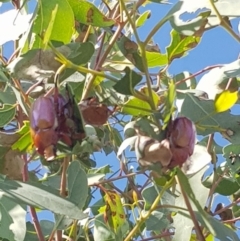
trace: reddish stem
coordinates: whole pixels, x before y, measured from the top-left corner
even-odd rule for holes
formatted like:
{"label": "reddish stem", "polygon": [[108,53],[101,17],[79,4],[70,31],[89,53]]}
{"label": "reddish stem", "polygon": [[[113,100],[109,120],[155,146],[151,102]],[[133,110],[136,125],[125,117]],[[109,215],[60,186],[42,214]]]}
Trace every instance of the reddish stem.
{"label": "reddish stem", "polygon": [[181,80],[175,83],[177,84],[174,85],[178,85],[194,77],[196,77],[196,76],[201,74],[205,72],[215,68],[221,67],[224,65],[219,65],[221,64],[217,65],[209,66],[193,74],[188,77]]}

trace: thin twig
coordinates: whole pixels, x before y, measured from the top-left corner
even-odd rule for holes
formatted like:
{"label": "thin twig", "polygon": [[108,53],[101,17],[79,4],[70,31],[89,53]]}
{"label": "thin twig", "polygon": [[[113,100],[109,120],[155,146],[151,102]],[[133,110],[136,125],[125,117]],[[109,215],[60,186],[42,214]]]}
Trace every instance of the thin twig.
{"label": "thin twig", "polygon": [[176,177],[178,181],[181,191],[182,194],[186,205],[189,213],[192,219],[195,229],[196,234],[199,241],[205,241],[205,239],[201,229],[195,215],[190,202],[187,196],[183,186],[182,185],[180,181],[179,181],[177,177]]}
{"label": "thin twig", "polygon": [[158,239],[165,237],[174,235],[174,232],[165,232],[165,233],[153,236],[148,238],[142,239],[139,241],[148,241]]}
{"label": "thin twig", "polygon": [[107,183],[122,179],[135,176],[139,174],[143,174],[142,172],[139,172],[135,173],[131,173],[124,176],[121,176],[105,180],[101,180],[97,182],[90,185],[88,186],[96,186]]}
{"label": "thin twig", "polygon": [[190,79],[196,77],[196,76],[201,74],[212,69],[217,68],[223,67],[223,65],[219,65],[221,64],[217,65],[209,66],[191,75],[190,76],[183,79],[177,82],[176,83],[175,85],[177,86],[178,85],[184,82],[185,82]]}
{"label": "thin twig", "polygon": [[69,164],[70,158],[70,156],[66,156],[63,161],[62,168],[61,182],[60,187],[60,195],[64,197],[66,197],[66,193],[67,177],[67,169]]}
{"label": "thin twig", "polygon": [[239,35],[237,35],[225,20],[221,15],[215,5],[213,0],[209,0],[209,1],[211,5],[211,6],[220,22],[219,24],[236,40],[239,42],[240,42],[240,38]]}
{"label": "thin twig", "polygon": [[[29,206],[30,213],[33,223],[35,230],[37,234],[38,240],[41,241],[45,241],[45,239],[42,232],[38,218],[36,212],[35,208],[31,206]],[[28,167],[27,169],[28,164],[27,155],[24,155],[23,157],[24,161],[23,174],[22,172],[23,182],[27,182],[28,180]]]}
{"label": "thin twig", "polygon": [[228,209],[237,204],[240,203],[240,198],[239,198],[235,201],[234,201],[230,204],[226,206],[221,209],[220,209],[217,211],[213,213],[213,216],[217,215]]}

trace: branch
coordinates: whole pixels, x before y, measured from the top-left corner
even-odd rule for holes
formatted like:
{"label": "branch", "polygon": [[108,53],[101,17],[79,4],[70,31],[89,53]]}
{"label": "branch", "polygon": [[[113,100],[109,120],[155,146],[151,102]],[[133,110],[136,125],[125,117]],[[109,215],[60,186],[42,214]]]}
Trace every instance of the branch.
{"label": "branch", "polygon": [[[133,229],[132,229],[124,240],[124,241],[128,241],[132,240],[132,239],[135,234],[140,228],[143,223],[148,219],[151,214],[156,208],[157,207],[160,200],[161,200],[162,196],[167,189],[171,186],[174,175],[166,184],[162,189],[156,198],[148,212],[143,216],[141,213],[141,215],[138,222],[136,224]],[[201,239],[200,241],[202,241]]]}
{"label": "branch", "polygon": [[192,219],[195,229],[196,234],[199,241],[205,241],[205,239],[201,229],[195,215],[190,202],[187,196],[183,186],[182,185],[180,181],[179,181],[177,177],[176,177],[178,181],[181,191],[182,194],[186,205],[189,213]]}
{"label": "branch", "polygon": [[209,66],[193,74],[188,77],[181,80],[177,82],[176,83],[175,85],[177,86],[178,85],[184,82],[185,82],[190,79],[196,77],[196,76],[201,74],[205,72],[215,68],[221,67],[224,65],[219,65],[221,64],[217,65]]}
{"label": "branch", "polygon": [[215,5],[213,0],[209,0],[209,1],[211,5],[211,6],[220,22],[220,26],[222,26],[234,39],[238,42],[240,42],[240,37],[236,34],[225,20],[221,15]]}

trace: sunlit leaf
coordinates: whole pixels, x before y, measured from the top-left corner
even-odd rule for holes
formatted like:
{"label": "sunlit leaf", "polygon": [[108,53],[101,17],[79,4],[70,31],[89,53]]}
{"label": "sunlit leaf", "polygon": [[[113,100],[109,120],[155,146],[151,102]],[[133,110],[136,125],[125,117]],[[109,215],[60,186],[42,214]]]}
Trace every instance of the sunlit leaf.
{"label": "sunlit leaf", "polygon": [[168,62],[167,56],[168,55],[157,52],[152,52],[146,51],[146,57],[149,69],[150,68],[157,67],[166,65]]}
{"label": "sunlit leaf", "polygon": [[[209,99],[215,99],[217,94],[219,94],[225,90],[227,89],[228,90],[232,92],[238,91],[238,82],[236,77],[240,75],[240,61],[239,59],[232,62],[212,69],[208,72],[203,75],[199,81],[197,85],[196,89],[201,90],[207,93]],[[230,80],[231,77],[231,82]]]}
{"label": "sunlit leaf", "polygon": [[44,34],[43,41],[43,45],[45,50],[48,46],[48,44],[51,39],[51,35],[53,30],[54,22],[55,24],[56,15],[58,11],[58,5],[56,5],[52,12],[50,22],[49,20],[49,24]]}
{"label": "sunlit leaf", "polygon": [[136,27],[139,27],[145,24],[146,20],[151,16],[151,11],[149,10],[147,11],[146,11],[140,15],[138,19],[136,21]]}
{"label": "sunlit leaf", "polygon": [[238,91],[232,92],[231,92],[228,90],[223,91],[223,92],[216,96],[214,103],[216,112],[223,112],[229,109],[237,102],[238,98]]}
{"label": "sunlit leaf", "polygon": [[149,93],[149,91],[147,87],[144,87],[140,89],[140,92],[149,97],[150,99],[150,93],[151,92],[153,100],[154,106],[156,109],[159,103],[160,99],[157,93],[151,89],[151,91]]}
{"label": "sunlit leaf", "polygon": [[152,112],[150,105],[145,101],[139,99],[135,97],[131,97],[133,98],[129,98],[129,100],[125,103],[124,104],[122,108],[122,112],[126,114],[129,114],[133,116],[141,116],[150,115]]}
{"label": "sunlit leaf", "polygon": [[90,25],[100,27],[106,27],[110,26],[114,24],[114,22],[113,20],[108,18],[103,14],[100,11],[95,5],[87,1],[79,0],[68,0],[69,3],[74,13],[75,19],[81,23],[83,23],[87,25]]}
{"label": "sunlit leaf", "polygon": [[172,30],[171,33],[171,41],[170,45],[166,48],[168,57],[168,62],[171,63],[174,59],[179,58],[187,54],[187,51],[197,46],[197,45],[200,41],[201,38],[197,36],[185,36],[181,35],[177,32],[174,30]]}
{"label": "sunlit leaf", "polygon": [[133,136],[133,137],[128,138],[124,140],[119,148],[117,155],[119,157],[121,156],[123,152],[128,146],[132,146],[134,145],[137,138],[137,136]]}
{"label": "sunlit leaf", "polygon": [[124,210],[121,202],[121,198],[117,192],[111,190],[107,190],[105,194],[104,199],[106,203],[106,206],[104,214],[104,218],[105,220],[115,232],[124,224],[125,220],[126,219]]}
{"label": "sunlit leaf", "polygon": [[25,236],[26,228],[26,220],[25,222],[26,216],[26,206],[22,205],[22,206],[10,199],[4,196],[0,195],[0,205],[1,209],[0,214],[0,223],[1,221],[0,230],[0,237],[9,240],[23,241]]}
{"label": "sunlit leaf", "polygon": [[21,136],[20,137],[12,146],[13,151],[14,150],[18,149],[20,151],[25,151],[29,148],[32,143],[32,140],[30,132],[30,125],[29,121],[24,121],[24,124],[21,129],[20,129],[15,133],[17,133]]}
{"label": "sunlit leaf", "polygon": [[170,120],[175,109],[174,107],[174,103],[176,95],[176,87],[173,81],[170,81],[169,86],[168,84],[168,89],[165,93],[165,107],[163,115],[164,116],[163,119],[164,124],[163,128],[167,128],[166,127]]}
{"label": "sunlit leaf", "polygon": [[[43,43],[40,37],[35,37],[40,35],[43,39],[46,31],[49,36],[45,39],[55,40],[61,42],[65,44],[70,42],[73,33],[74,19],[74,15],[72,10],[67,0],[57,0],[53,1],[43,0],[38,4],[38,12],[34,21],[33,22],[33,27],[30,36],[32,37],[33,43],[31,43],[31,48],[40,48],[44,47]],[[53,26],[49,28],[49,24],[51,20],[52,20],[56,10],[57,5],[57,12],[54,18]],[[51,32],[51,34],[48,33]]]}

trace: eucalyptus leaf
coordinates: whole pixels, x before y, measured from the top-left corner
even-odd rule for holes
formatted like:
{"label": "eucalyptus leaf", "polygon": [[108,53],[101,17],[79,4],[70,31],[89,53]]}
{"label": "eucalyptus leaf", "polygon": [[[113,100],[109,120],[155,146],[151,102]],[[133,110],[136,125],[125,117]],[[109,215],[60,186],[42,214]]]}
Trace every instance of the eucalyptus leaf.
{"label": "eucalyptus leaf", "polygon": [[[57,0],[53,1],[43,0],[39,3],[36,17],[33,22],[32,28],[29,34],[30,38],[32,38],[33,42],[29,44],[31,44],[31,49],[40,49],[45,47],[39,35],[44,38],[46,33],[49,35],[48,38],[49,40],[53,40],[61,42],[65,44],[70,42],[73,32],[74,19],[74,15],[72,10],[67,0]],[[49,30],[49,24],[51,21],[53,16],[53,12],[55,14],[53,26]]]}
{"label": "eucalyptus leaf", "polygon": [[79,0],[68,0],[69,3],[74,13],[75,19],[81,23],[83,23],[87,25],[90,25],[100,27],[106,27],[110,26],[114,24],[114,22],[113,20],[108,18],[93,4],[87,1]]}
{"label": "eucalyptus leaf", "polygon": [[222,67],[217,67],[212,69],[207,73],[202,76],[197,85],[196,89],[201,90],[207,93],[209,99],[215,99],[216,95],[219,94],[225,90],[228,84],[230,78],[233,78],[232,79],[228,87],[229,92],[234,92],[238,90],[238,83],[236,77],[240,75],[240,59],[235,61],[228,64],[222,65]]}
{"label": "eucalyptus leaf", "polygon": [[122,78],[113,86],[114,90],[115,90],[119,93],[126,95],[133,95],[133,91],[135,86],[141,81],[142,77],[134,71],[127,67],[124,71],[126,73],[123,78]]}
{"label": "eucalyptus leaf", "polygon": [[180,35],[177,31],[173,30],[171,32],[171,41],[170,45],[166,48],[168,59],[168,63],[171,63],[174,59],[179,58],[187,54],[187,51],[197,46],[200,41],[201,38],[198,36],[184,36]]}
{"label": "eucalyptus leaf", "polygon": [[15,201],[43,209],[46,209],[55,212],[55,213],[65,215],[71,218],[78,219],[82,219],[86,217],[81,210],[72,202],[63,198],[58,194],[57,194],[55,189],[50,188],[43,185],[31,182],[25,183],[17,181],[11,180],[1,177],[0,182],[1,196],[5,196],[9,198],[14,201]]}
{"label": "eucalyptus leaf", "polygon": [[9,123],[14,117],[16,112],[16,105],[14,105],[4,104],[0,110],[0,127],[2,127]]}
{"label": "eucalyptus leaf", "polygon": [[84,207],[88,194],[88,183],[87,176],[85,172],[81,167],[80,163],[77,161],[73,161],[68,168],[67,172],[68,178],[68,190],[69,194],[68,197],[70,200],[78,205],[79,209],[81,209]]}
{"label": "eucalyptus leaf", "polygon": [[25,236],[26,230],[26,221],[25,223],[26,215],[26,206],[24,205],[20,205],[12,200],[4,196],[0,196],[0,205],[1,209],[0,214],[0,220],[1,224],[0,229],[0,237],[3,238],[7,239],[10,241],[23,241]]}

